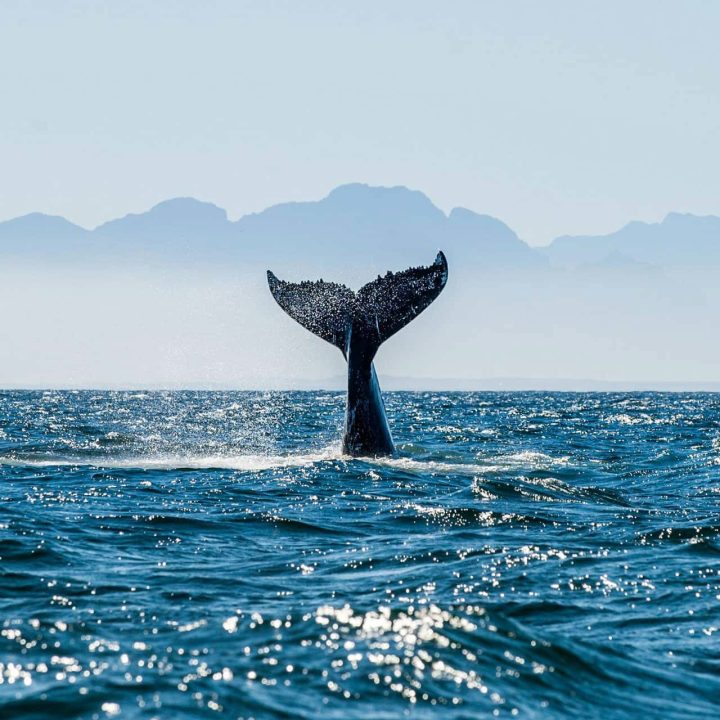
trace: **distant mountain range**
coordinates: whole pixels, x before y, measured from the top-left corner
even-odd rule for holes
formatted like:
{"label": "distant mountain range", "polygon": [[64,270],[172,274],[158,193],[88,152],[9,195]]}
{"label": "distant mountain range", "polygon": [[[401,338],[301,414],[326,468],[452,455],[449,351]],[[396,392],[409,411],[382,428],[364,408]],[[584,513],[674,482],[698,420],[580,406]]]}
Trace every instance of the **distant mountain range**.
{"label": "distant mountain range", "polygon": [[547,247],[531,248],[499,219],[458,207],[446,215],[423,194],[403,187],[384,188],[355,184],[340,186],[320,201],[284,203],[230,222],[224,209],[190,198],[178,198],[87,230],[64,219],[35,213],[0,224],[0,299],[4,332],[0,349],[0,386],[111,386],[276,387],[291,379],[294,387],[315,386],[338,373],[339,353],[300,328],[273,304],[263,271],[270,267],[279,277],[292,280],[325,278],[358,287],[380,273],[432,262],[438,247],[447,253],[450,270],[449,284],[436,303],[382,348],[378,360],[379,373],[404,379],[385,387],[523,387],[714,387],[720,380],[720,339],[714,329],[720,307],[720,218],[671,213],[659,224],[633,222],[607,236],[560,237]]}
{"label": "distant mountain range", "polygon": [[670,213],[659,223],[631,222],[616,232],[602,236],[565,236],[557,238],[548,248],[541,250],[554,264],[565,266],[577,266],[585,264],[612,263],[647,263],[668,268],[673,267],[694,267],[720,263],[720,217]]}
{"label": "distant mountain range", "polygon": [[0,223],[0,260],[82,263],[113,262],[176,265],[188,262],[223,266],[279,263],[290,269],[322,269],[359,262],[364,266],[404,267],[410,262],[427,262],[438,247],[443,247],[457,270],[472,267],[474,272],[502,269],[541,270],[547,267],[644,271],[652,268],[669,270],[720,264],[720,218],[671,213],[660,223],[631,222],[616,232],[602,236],[562,236],[543,249],[529,247],[501,220],[462,208],[443,214],[424,194],[401,187],[370,187],[360,184],[341,185],[320,201],[284,203],[230,222],[225,211],[212,204],[187,197],[164,201],[146,212],[112,220],[90,231],[59,217],[35,213]]}

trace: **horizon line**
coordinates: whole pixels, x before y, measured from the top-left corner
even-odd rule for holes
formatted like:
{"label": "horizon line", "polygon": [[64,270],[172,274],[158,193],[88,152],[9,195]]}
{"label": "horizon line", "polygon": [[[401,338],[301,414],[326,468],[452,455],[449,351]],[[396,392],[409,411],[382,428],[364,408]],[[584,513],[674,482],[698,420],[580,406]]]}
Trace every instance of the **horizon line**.
{"label": "horizon line", "polygon": [[[385,376],[383,392],[513,392],[611,393],[621,392],[720,393],[720,381],[626,381],[579,379],[552,379],[511,378],[455,380],[426,378],[420,379]],[[339,392],[346,392],[345,382],[329,378],[325,380],[291,381],[285,379],[276,383],[236,384],[199,382],[135,384],[129,383],[88,385],[80,384],[0,384],[0,393],[9,392]]]}

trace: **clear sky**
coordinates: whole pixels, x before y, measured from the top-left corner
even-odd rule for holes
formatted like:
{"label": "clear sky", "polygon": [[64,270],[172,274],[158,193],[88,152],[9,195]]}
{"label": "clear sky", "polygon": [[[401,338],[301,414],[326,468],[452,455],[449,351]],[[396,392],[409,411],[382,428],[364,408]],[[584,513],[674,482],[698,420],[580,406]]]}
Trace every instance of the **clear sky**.
{"label": "clear sky", "polygon": [[236,217],[281,201],[320,198],[338,184],[354,181],[419,188],[445,211],[459,205],[500,217],[532,244],[544,244],[559,233],[608,233],[631,219],[660,220],[669,210],[720,215],[720,3],[709,0],[553,1],[400,0],[376,2],[313,1],[101,2],[1,0],[0,7],[0,220],[35,211],[60,214],[88,228],[113,217],[143,210],[168,197],[189,195],[217,203]]}

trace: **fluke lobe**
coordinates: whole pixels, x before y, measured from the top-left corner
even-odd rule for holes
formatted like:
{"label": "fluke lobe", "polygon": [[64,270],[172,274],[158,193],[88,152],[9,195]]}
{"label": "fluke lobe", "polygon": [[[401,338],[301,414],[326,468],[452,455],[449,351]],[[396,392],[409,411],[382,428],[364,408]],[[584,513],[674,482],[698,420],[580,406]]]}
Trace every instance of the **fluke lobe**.
{"label": "fluke lobe", "polygon": [[428,307],[440,293],[447,282],[448,268],[445,255],[440,251],[433,264],[427,267],[411,268],[399,273],[389,272],[354,292],[343,285],[324,281],[292,283],[279,280],[271,271],[267,272],[268,282],[272,295],[283,310],[306,329],[340,349],[348,364],[348,383],[343,453],[353,456],[377,456],[393,454],[394,446],[373,362],[379,346]]}

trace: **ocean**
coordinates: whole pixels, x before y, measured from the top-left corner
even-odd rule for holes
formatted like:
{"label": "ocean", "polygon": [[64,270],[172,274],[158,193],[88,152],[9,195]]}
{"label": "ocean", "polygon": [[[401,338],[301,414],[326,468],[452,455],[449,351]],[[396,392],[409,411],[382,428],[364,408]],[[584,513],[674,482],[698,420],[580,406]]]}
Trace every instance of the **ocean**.
{"label": "ocean", "polygon": [[5,391],[0,397],[0,718],[23,718],[363,718],[712,718],[720,716],[720,395],[636,393],[387,393],[385,402],[399,453],[390,459],[349,459],[339,454],[345,395],[333,392],[195,392]]}

